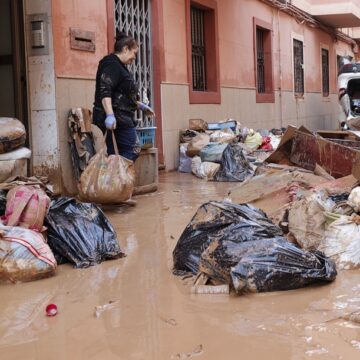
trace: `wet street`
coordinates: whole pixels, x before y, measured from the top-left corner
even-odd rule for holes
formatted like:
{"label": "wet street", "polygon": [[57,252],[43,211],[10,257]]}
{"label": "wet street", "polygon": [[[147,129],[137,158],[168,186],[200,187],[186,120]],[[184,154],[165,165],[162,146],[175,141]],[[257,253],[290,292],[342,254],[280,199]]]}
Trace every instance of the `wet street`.
{"label": "wet street", "polygon": [[[172,251],[179,237],[200,204],[209,200],[221,199],[233,185],[229,183],[214,183],[200,180],[191,175],[174,172],[160,176],[159,192],[136,197],[137,207],[123,207],[107,211],[110,220],[116,229],[121,247],[127,257],[85,269],[75,269],[69,265],[60,265],[55,277],[30,283],[11,285],[1,285],[0,290],[0,358],[9,360],[30,359],[155,359],[196,359],[225,360],[240,359],[252,360],[265,359],[360,359],[360,326],[340,317],[360,309],[360,271],[341,271],[335,282],[324,286],[314,286],[292,291],[244,295],[191,295],[189,282],[172,275]],[[56,303],[59,311],[56,317],[45,317],[45,306],[50,303]],[[99,310],[95,317],[95,307],[103,305]]]}

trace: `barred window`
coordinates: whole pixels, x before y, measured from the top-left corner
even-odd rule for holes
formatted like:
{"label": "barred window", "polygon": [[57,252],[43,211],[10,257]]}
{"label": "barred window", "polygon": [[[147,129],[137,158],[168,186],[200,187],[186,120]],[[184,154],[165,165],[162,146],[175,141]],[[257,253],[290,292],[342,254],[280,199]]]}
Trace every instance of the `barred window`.
{"label": "barred window", "polygon": [[322,94],[324,97],[328,97],[329,95],[329,51],[326,49],[321,49],[322,65]]}
{"label": "barred window", "polygon": [[192,56],[192,68],[193,90],[198,91],[207,91],[206,74],[205,41],[204,16],[205,10],[198,8],[194,6],[191,6],[191,34]]}
{"label": "barred window", "polygon": [[264,46],[264,42],[265,30],[261,28],[257,27],[256,30],[256,35],[257,57],[257,89],[258,93],[265,93],[265,61]]}
{"label": "barred window", "polygon": [[302,96],[304,93],[304,65],[303,46],[303,42],[299,40],[295,39],[293,39],[293,45],[294,67],[294,89],[295,95]]}

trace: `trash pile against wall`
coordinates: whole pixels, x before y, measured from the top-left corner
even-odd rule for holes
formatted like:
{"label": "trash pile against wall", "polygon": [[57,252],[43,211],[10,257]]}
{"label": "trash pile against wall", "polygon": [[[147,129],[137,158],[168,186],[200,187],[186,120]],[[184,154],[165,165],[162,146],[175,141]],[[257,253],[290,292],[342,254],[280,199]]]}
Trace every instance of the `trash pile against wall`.
{"label": "trash pile against wall", "polygon": [[[189,122],[189,129],[180,131],[180,164],[178,170],[181,172],[191,172],[196,176],[203,179],[215,181],[238,182],[242,182],[252,176],[256,168],[255,164],[262,161],[276,148],[279,143],[281,138],[282,130],[273,129],[272,131],[247,129],[235,121],[230,119],[217,123],[208,123],[200,119],[191,119]],[[202,164],[195,157],[200,156]],[[192,167],[185,166],[192,161]],[[214,165],[220,163],[220,167]],[[209,163],[213,163],[212,167]],[[204,169],[212,169],[207,171]]]}
{"label": "trash pile against wall", "polygon": [[[275,151],[269,153],[267,158],[251,161],[253,153],[246,150],[261,139],[256,133],[242,129],[240,136],[248,138],[248,146],[240,141],[231,143],[223,152],[235,145],[241,147],[245,158],[250,164],[251,173],[239,184],[235,184],[224,196],[226,203],[210,202],[201,206],[179,239],[173,253],[174,271],[178,275],[187,272],[197,275],[196,280],[194,293],[216,293],[211,290],[207,291],[204,287],[229,285],[236,293],[294,289],[317,282],[327,283],[335,279],[337,270],[360,269],[360,141],[357,133],[340,131],[313,133],[305,128],[288,127],[281,138]],[[272,142],[271,134],[259,130],[261,136],[271,138],[264,140],[265,145]],[[266,231],[258,233],[260,219],[267,222]],[[252,216],[248,218],[239,212],[239,209],[252,209]],[[234,163],[243,167],[243,158],[239,158]],[[221,174],[221,166],[214,178]],[[275,227],[276,231],[265,232]],[[232,176],[237,172],[230,170]]]}
{"label": "trash pile against wall", "polygon": [[[0,282],[8,282],[13,283],[31,281],[55,275],[57,263],[70,262],[77,267],[88,267],[109,259],[115,259],[125,255],[120,248],[113,228],[100,208],[94,204],[77,202],[74,198],[54,198],[51,188],[44,179],[19,177],[5,183],[0,183]],[[50,205],[50,198],[54,199]]]}
{"label": "trash pile against wall", "polygon": [[119,258],[125,255],[121,250],[118,243],[114,229],[100,208],[96,204],[78,202],[72,198],[61,197],[52,201],[45,223],[48,228],[48,243],[52,249],[56,258],[60,260],[60,263],[67,262],[71,262],[78,268],[82,268],[98,264],[106,260]]}
{"label": "trash pile against wall", "polygon": [[26,140],[26,131],[24,125],[19,120],[12,118],[0,118],[0,182],[5,181],[11,177],[19,175],[27,176],[27,161],[31,156],[31,152],[28,148],[24,147]]}
{"label": "trash pile against wall", "polygon": [[271,222],[263,211],[247,204],[236,205],[228,202],[210,202],[201,206],[181,236],[173,252],[174,266],[175,273],[190,272],[195,274],[199,271],[215,284],[230,284],[237,293],[270,291],[295,289],[307,285],[320,282],[329,282],[334,280],[337,274],[334,262],[319,251],[311,252],[302,249],[285,239],[280,228]]}

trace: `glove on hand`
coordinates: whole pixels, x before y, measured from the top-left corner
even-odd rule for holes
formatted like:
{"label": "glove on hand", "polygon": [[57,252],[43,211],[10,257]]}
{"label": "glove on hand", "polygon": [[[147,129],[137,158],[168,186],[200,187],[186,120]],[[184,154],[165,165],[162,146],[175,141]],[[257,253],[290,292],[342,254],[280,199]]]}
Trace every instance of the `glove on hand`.
{"label": "glove on hand", "polygon": [[114,130],[116,127],[116,120],[114,114],[109,114],[108,116],[107,114],[105,121],[105,125],[108,130]]}
{"label": "glove on hand", "polygon": [[138,108],[144,112],[147,116],[151,117],[155,116],[154,110],[149,106],[141,102],[137,102]]}

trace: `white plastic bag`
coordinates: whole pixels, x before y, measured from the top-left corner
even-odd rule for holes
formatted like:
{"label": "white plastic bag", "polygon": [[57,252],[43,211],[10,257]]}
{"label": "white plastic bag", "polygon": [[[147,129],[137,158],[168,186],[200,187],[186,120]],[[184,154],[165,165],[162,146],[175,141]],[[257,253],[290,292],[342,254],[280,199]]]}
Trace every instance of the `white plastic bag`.
{"label": "white plastic bag", "polygon": [[186,173],[191,173],[191,168],[192,158],[187,156],[186,153],[188,145],[188,143],[182,143],[180,145],[179,164],[178,171]]}
{"label": "white plastic bag", "polygon": [[350,193],[347,203],[356,211],[354,212],[359,212],[360,210],[360,187],[355,187]]}
{"label": "white plastic bag", "polygon": [[318,248],[324,237],[325,231],[325,224],[326,220],[324,212],[327,211],[331,212],[336,204],[332,200],[328,198],[326,192],[317,192],[293,203],[289,211],[289,230],[296,239],[296,240],[301,247],[306,250],[314,250]]}
{"label": "white plastic bag", "polygon": [[213,179],[217,171],[219,170],[220,164],[209,162],[201,162],[201,158],[199,156],[195,156],[192,160],[191,169],[192,169],[192,173],[196,176],[203,179],[209,180]]}
{"label": "white plastic bag", "polygon": [[326,256],[331,257],[336,262],[338,269],[354,269],[360,267],[360,216],[346,216],[344,215],[329,225],[326,230],[324,239],[319,247],[319,250],[324,252]]}

